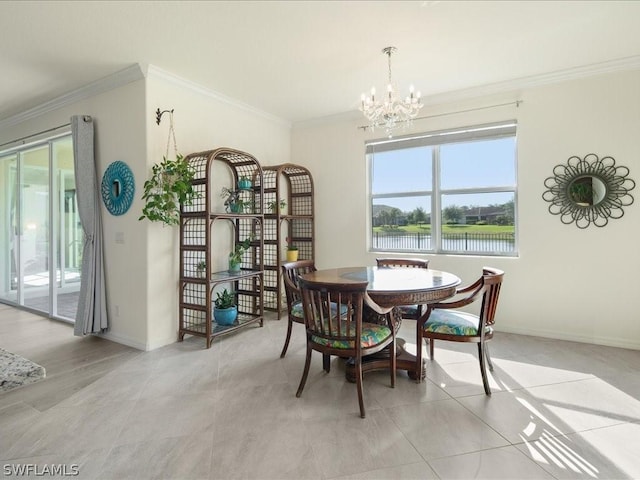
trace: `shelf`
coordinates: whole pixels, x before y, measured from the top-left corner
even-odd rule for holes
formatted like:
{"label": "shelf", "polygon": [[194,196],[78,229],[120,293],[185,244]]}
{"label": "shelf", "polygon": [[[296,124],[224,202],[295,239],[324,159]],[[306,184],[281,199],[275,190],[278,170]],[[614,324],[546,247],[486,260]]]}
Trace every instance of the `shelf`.
{"label": "shelf", "polygon": [[[263,325],[264,306],[263,231],[264,216],[260,213],[237,213],[212,210],[213,198],[221,189],[214,185],[216,179],[212,173],[214,162],[221,162],[229,168],[233,184],[237,185],[239,179],[243,177],[249,178],[253,187],[242,190],[242,199],[256,205],[262,205],[263,191],[263,170],[257,160],[247,153],[227,148],[190,154],[185,157],[195,172],[193,187],[200,196],[190,205],[181,205],[180,240],[180,278],[179,327],[178,340],[183,340],[185,335],[205,337],[206,347],[210,349],[213,338],[238,330],[253,324]],[[211,265],[221,264],[215,256],[224,255],[219,246],[214,245],[214,239],[219,239],[223,231],[231,233],[231,243],[236,246],[248,238],[253,239],[242,255],[240,272],[210,271]],[[226,283],[230,284],[229,290],[234,294],[239,313],[234,325],[218,325],[213,318],[214,294],[217,286]],[[203,261],[207,266],[207,272],[203,277],[197,276],[193,267]],[[216,220],[227,220],[233,223],[233,228],[220,230],[218,226],[225,224]]]}
{"label": "shelf", "polygon": [[265,309],[276,311],[280,319],[286,303],[283,299],[284,288],[281,273],[281,267],[285,260],[281,256],[287,237],[299,248],[299,260],[314,259],[315,254],[314,229],[314,189],[312,177],[308,169],[299,165],[287,163],[279,165],[264,167],[264,205],[277,204],[284,200],[286,207],[275,213],[269,212],[264,214],[265,238],[265,247],[264,264],[265,276],[265,290],[270,293],[276,293],[276,298],[265,303]]}
{"label": "shelf", "polygon": [[210,280],[211,283],[220,283],[228,281],[233,281],[238,279],[251,277],[262,274],[262,271],[258,270],[242,270],[238,272],[231,273],[227,271],[223,271],[212,273]]}
{"label": "shelf", "polygon": [[196,329],[183,329],[182,333],[207,338],[207,348],[210,348],[213,338],[227,334],[229,334],[253,324],[259,323],[261,328],[263,325],[263,317],[246,315],[247,314],[238,314],[238,317],[233,325],[218,325],[214,320],[211,325],[211,334],[206,334],[206,323],[198,324],[196,325],[202,328]]}

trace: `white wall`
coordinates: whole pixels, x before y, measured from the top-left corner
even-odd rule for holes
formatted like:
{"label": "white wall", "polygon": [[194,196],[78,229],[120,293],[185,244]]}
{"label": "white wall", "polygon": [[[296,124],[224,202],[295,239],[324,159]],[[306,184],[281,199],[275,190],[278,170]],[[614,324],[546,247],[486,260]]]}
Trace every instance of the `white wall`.
{"label": "white wall", "polygon": [[[72,115],[85,114],[93,117],[95,132],[95,151],[98,188],[105,170],[113,161],[120,160],[126,162],[133,171],[136,182],[135,203],[125,215],[115,217],[110,214],[101,202],[104,233],[104,252],[108,302],[108,311],[111,327],[106,337],[142,349],[146,343],[147,329],[147,304],[143,300],[147,281],[146,262],[143,253],[145,248],[144,227],[137,219],[141,208],[139,198],[142,178],[146,175],[146,156],[144,94],[145,88],[143,77],[139,74],[139,79],[125,85],[64,106],[11,127],[2,129],[0,143],[68,123]],[[115,232],[123,232],[125,244],[115,244]]]}
{"label": "white wall", "polygon": [[[636,140],[640,129],[640,70],[604,75],[446,105],[426,105],[421,115],[437,115],[519,100],[524,102],[518,107],[501,107],[430,118],[416,122],[411,131],[419,132],[512,119],[518,120],[518,184],[519,258],[469,257],[450,255],[428,255],[432,268],[455,272],[467,283],[477,278],[483,265],[499,267],[506,272],[497,318],[497,330],[640,349],[640,299],[637,276],[640,259],[637,245],[640,232],[640,206],[638,202],[626,208],[624,216],[603,228],[591,227],[585,230],[561,223],[558,217],[548,213],[548,203],[542,199],[543,184],[555,165],[564,164],[570,156],[594,153],[601,157],[608,155],[631,170],[630,177],[640,184],[640,143]],[[367,133],[357,128],[364,119],[333,118],[328,121],[294,125],[291,152],[292,162],[305,165],[314,176],[316,196],[316,262],[319,268],[375,264],[376,254],[367,251],[367,173],[364,151],[365,140],[384,136],[383,132]]]}

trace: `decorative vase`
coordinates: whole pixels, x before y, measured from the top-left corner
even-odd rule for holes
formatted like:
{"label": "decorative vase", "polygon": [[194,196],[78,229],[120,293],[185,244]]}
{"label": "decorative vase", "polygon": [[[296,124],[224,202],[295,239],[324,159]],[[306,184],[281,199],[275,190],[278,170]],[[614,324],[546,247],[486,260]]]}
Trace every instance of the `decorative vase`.
{"label": "decorative vase", "polygon": [[231,213],[243,213],[243,204],[238,202],[239,203],[230,203],[229,205],[229,209]]}
{"label": "decorative vase", "polygon": [[252,185],[251,181],[245,178],[241,179],[243,178],[239,179],[237,184],[239,190],[250,190],[252,186]]}
{"label": "decorative vase", "polygon": [[295,250],[287,250],[286,254],[286,258],[288,262],[298,261],[298,251],[297,249]]}
{"label": "decorative vase", "polygon": [[228,308],[220,308],[214,307],[214,318],[217,324],[225,326],[232,325],[235,321],[237,317],[238,313],[237,306],[233,306]]}
{"label": "decorative vase", "polygon": [[241,268],[240,262],[235,262],[231,260],[229,260],[229,265],[228,272],[231,273],[239,273],[241,269],[240,266]]}

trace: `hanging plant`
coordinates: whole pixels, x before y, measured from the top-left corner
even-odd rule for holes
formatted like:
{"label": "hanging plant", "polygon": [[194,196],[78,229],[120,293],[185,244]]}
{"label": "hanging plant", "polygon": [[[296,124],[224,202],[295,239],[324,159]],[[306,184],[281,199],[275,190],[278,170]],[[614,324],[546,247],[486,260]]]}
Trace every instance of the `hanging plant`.
{"label": "hanging plant", "polygon": [[194,191],[192,183],[195,173],[183,156],[178,154],[175,160],[169,160],[163,156],[163,161],[152,166],[152,176],[144,184],[144,192],[142,198],[146,202],[139,220],[146,218],[153,222],[158,221],[168,225],[178,225],[180,216],[180,205],[191,205],[194,198],[198,197],[198,193]]}
{"label": "hanging plant", "polygon": [[[180,220],[180,205],[192,205],[193,200],[201,195],[193,189],[192,181],[195,175],[195,171],[184,157],[178,153],[173,122],[173,110],[170,110],[170,121],[169,136],[167,144],[167,154],[163,157],[163,161],[153,165],[151,177],[144,184],[144,192],[142,198],[145,202],[139,221],[145,218],[153,222],[161,222],[167,225],[178,225]],[[175,160],[168,159],[171,140],[173,140],[175,156]],[[157,123],[160,123],[161,114],[158,113]]]}

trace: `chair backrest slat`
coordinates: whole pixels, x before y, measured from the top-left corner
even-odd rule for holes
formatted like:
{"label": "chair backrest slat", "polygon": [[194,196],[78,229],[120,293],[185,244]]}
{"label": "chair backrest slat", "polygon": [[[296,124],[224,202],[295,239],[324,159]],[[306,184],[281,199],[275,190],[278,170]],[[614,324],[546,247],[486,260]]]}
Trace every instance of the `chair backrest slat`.
{"label": "chair backrest slat", "polygon": [[331,283],[309,282],[300,277],[299,282],[302,299],[307,335],[314,336],[330,340],[346,341],[352,343],[355,351],[360,349],[360,341],[356,341],[361,336],[362,313],[364,298],[368,282],[359,282],[345,286]]}
{"label": "chair backrest slat", "polygon": [[280,267],[282,268],[283,280],[288,309],[290,312],[293,304],[302,301],[298,285],[298,279],[300,275],[316,271],[316,268],[313,260],[300,260],[298,261],[285,263]]}

